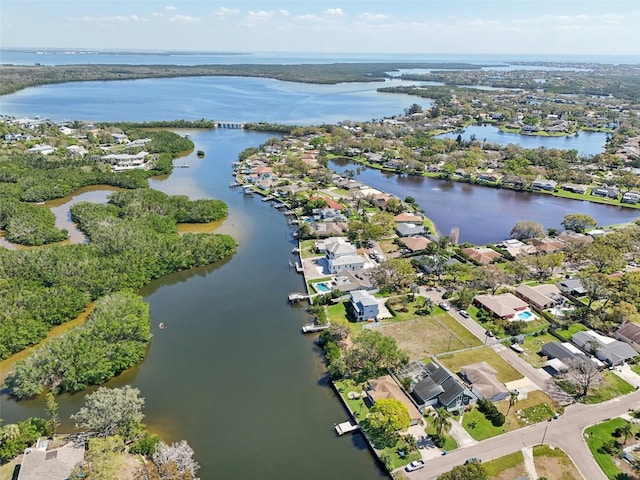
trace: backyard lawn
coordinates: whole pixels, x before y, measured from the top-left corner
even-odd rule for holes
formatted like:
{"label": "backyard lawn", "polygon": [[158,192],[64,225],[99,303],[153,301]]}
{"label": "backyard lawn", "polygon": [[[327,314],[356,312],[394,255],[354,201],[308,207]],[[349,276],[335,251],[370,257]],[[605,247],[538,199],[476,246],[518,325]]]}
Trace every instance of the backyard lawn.
{"label": "backyard lawn", "polygon": [[557,338],[550,334],[547,333],[536,336],[530,336],[526,337],[523,344],[521,345],[525,351],[526,356],[525,357],[528,363],[530,363],[533,367],[538,368],[543,367],[546,362],[545,358],[539,355],[542,346],[550,342],[558,342]]}
{"label": "backyard lawn", "polygon": [[512,366],[504,360],[490,347],[485,347],[461,352],[442,355],[438,356],[438,361],[444,366],[455,373],[460,372],[461,367],[471,364],[479,362],[484,360],[496,370],[497,379],[501,382],[505,383],[523,378],[523,375]]}
{"label": "backyard lawn", "polygon": [[588,330],[588,328],[582,324],[578,323],[572,325],[565,329],[557,329],[555,332],[567,341],[570,341],[571,337],[575,334],[579,332]]}

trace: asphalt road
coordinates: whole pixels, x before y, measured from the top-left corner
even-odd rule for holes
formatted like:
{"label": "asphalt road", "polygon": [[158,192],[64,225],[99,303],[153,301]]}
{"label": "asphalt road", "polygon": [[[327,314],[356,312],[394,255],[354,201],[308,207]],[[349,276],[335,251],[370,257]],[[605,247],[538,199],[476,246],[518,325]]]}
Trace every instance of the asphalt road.
{"label": "asphalt road", "polygon": [[583,437],[583,431],[586,427],[628,412],[629,409],[640,407],[640,390],[625,396],[596,405],[575,404],[566,408],[564,414],[558,419],[523,428],[455,450],[430,461],[424,469],[406,474],[409,478],[417,480],[430,480],[464,462],[468,458],[477,457],[484,461],[488,461],[511,453],[525,447],[531,447],[542,443],[558,447],[570,456],[581,474],[587,480],[607,480],[591,454]]}

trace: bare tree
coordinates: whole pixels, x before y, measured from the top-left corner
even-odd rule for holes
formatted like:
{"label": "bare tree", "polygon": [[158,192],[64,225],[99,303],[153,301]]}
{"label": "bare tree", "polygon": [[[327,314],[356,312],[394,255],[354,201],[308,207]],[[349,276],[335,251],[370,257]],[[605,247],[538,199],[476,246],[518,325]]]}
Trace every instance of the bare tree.
{"label": "bare tree", "polygon": [[587,359],[571,359],[564,362],[567,367],[567,371],[562,377],[562,379],[574,388],[577,397],[582,397],[586,396],[590,388],[600,383],[602,379],[601,373],[595,363]]}
{"label": "bare tree", "polygon": [[158,468],[160,472],[164,471],[166,466],[171,466],[171,470],[174,470],[178,474],[180,478],[188,478],[197,480],[196,473],[200,466],[193,458],[194,451],[185,440],[168,445],[162,441],[157,445],[155,453],[152,456],[153,462]]}

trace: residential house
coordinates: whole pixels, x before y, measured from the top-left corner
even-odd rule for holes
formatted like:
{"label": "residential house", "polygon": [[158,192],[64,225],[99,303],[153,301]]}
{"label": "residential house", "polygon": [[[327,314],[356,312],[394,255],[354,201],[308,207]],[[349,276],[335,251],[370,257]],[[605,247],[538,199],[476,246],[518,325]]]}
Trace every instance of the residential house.
{"label": "residential house", "polygon": [[490,248],[486,247],[469,247],[461,250],[466,255],[473,261],[483,265],[486,265],[491,263],[495,260],[502,257],[502,255],[494,250]]}
{"label": "residential house", "polygon": [[554,285],[545,284],[536,286],[531,286],[523,284],[517,287],[515,291],[516,295],[532,306],[540,310],[543,310],[555,307],[556,305],[564,303],[564,297],[562,297],[560,289]]}
{"label": "residential house", "polygon": [[511,293],[505,293],[498,295],[491,295],[487,294],[474,296],[473,303],[479,308],[483,308],[497,318],[506,319],[510,320],[515,318],[518,313],[528,308],[528,304]]}
{"label": "residential house", "polygon": [[151,167],[152,162],[146,158],[150,154],[144,150],[136,154],[110,154],[102,157],[102,160],[112,164],[112,172],[117,172],[136,169],[147,169]]}
{"label": "residential house", "polygon": [[600,334],[591,330],[576,333],[571,337],[571,342],[586,352],[593,353],[597,359],[611,366],[619,365],[636,356],[637,352],[628,344],[618,340]]}
{"label": "residential house", "polygon": [[334,242],[336,243],[326,245],[326,257],[328,264],[330,273],[335,274],[347,270],[353,271],[364,269],[364,259],[356,254],[356,248],[348,242]]}
{"label": "residential house", "polygon": [[532,182],[531,187],[532,189],[537,190],[553,191],[557,186],[557,182],[553,180],[543,179],[537,179]]}
{"label": "residential house", "polygon": [[467,388],[457,380],[453,374],[436,362],[431,362],[427,364],[414,360],[398,372],[398,378],[411,378],[412,384],[411,396],[420,407],[432,406],[436,407],[441,406],[449,410],[455,410],[477,401],[477,397]]}
{"label": "residential house", "polygon": [[563,184],[562,188],[563,190],[578,194],[584,194],[588,191],[589,187],[588,185],[574,184]]}
{"label": "residential house", "polygon": [[606,197],[616,199],[620,196],[620,192],[617,188],[607,187],[599,187],[592,189],[591,195],[601,197]]}
{"label": "residential house", "polygon": [[461,367],[461,376],[471,388],[471,392],[479,399],[487,399],[493,402],[505,399],[509,396],[509,392],[504,383],[497,380],[496,374],[496,370],[484,361]]}
{"label": "residential house", "polygon": [[557,373],[562,373],[568,370],[567,364],[577,361],[589,361],[589,357],[569,342],[550,342],[542,346],[540,353],[541,355],[547,358],[546,367],[551,369]]}
{"label": "residential house", "polygon": [[640,325],[632,322],[626,322],[618,327],[615,333],[615,337],[619,340],[624,342],[630,345],[636,352],[640,352]]}
{"label": "residential house", "polygon": [[273,167],[262,166],[257,168],[255,173],[259,176],[258,177],[259,181],[271,180],[274,176]]}
{"label": "residential house", "polygon": [[420,215],[416,215],[408,212],[404,212],[394,216],[394,220],[396,224],[423,224],[424,218]]}
{"label": "residential house", "polygon": [[114,142],[120,144],[124,144],[129,143],[129,140],[126,134],[112,133],[111,136]]}
{"label": "residential house", "polygon": [[401,237],[408,237],[422,235],[426,233],[424,225],[420,224],[417,225],[409,223],[397,223],[395,229],[396,233]]}
{"label": "residential house", "polygon": [[84,156],[87,152],[87,151],[83,146],[79,145],[73,145],[66,147],[68,152],[69,152],[74,156]]}
{"label": "residential house", "polygon": [[55,147],[45,144],[38,144],[28,149],[28,152],[41,154],[42,155],[49,155],[55,152]]}
{"label": "residential house", "polygon": [[410,252],[414,253],[425,249],[431,241],[425,237],[421,236],[411,236],[409,237],[404,237],[399,240]]}
{"label": "residential house", "polygon": [[72,442],[67,443],[59,448],[49,449],[49,440],[43,439],[39,439],[34,447],[26,449],[21,462],[16,480],[65,480],[71,478],[71,474],[74,468],[83,462],[85,451],[84,446],[78,446]]}
{"label": "residential house", "polygon": [[520,240],[514,239],[509,239],[503,241],[496,245],[504,250],[509,254],[514,257],[521,255],[528,254],[533,254],[537,251],[535,247],[531,245],[526,244]]}
{"label": "residential house", "polygon": [[571,279],[566,279],[555,284],[563,293],[578,297],[586,294],[586,290],[583,286],[581,280],[576,278],[569,278]]}
{"label": "residential house", "polygon": [[491,172],[479,172],[476,177],[477,182],[478,181],[487,182],[497,182],[503,177],[500,174]]}
{"label": "residential house", "polygon": [[636,204],[640,202],[640,193],[638,192],[628,192],[623,195],[623,196],[620,203]]}
{"label": "residential house", "polygon": [[392,399],[400,401],[406,407],[409,414],[411,425],[416,425],[422,420],[422,414],[411,400],[407,396],[393,378],[389,374],[375,379],[368,380],[368,384],[367,395],[372,404],[381,399]]}
{"label": "residential house", "polygon": [[350,292],[350,301],[349,306],[351,314],[353,315],[356,321],[377,321],[379,313],[379,305],[377,300],[367,290],[355,290]]}
{"label": "residential house", "polygon": [[548,237],[540,239],[534,238],[527,241],[535,247],[537,252],[544,253],[552,253],[557,252],[562,250],[566,247],[565,243],[560,240],[555,238]]}

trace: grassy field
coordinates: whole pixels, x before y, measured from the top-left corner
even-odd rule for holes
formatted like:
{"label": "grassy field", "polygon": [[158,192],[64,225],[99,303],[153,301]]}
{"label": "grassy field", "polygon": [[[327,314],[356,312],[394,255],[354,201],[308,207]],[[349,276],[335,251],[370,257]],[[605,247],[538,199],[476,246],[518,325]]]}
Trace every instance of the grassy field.
{"label": "grassy field", "polygon": [[523,378],[523,375],[512,366],[504,360],[490,347],[484,347],[463,352],[438,356],[438,360],[443,366],[456,373],[460,371],[461,367],[471,364],[479,362],[484,360],[496,370],[497,379],[501,382],[505,383]]}
{"label": "grassy field", "polygon": [[510,480],[525,476],[527,472],[524,466],[524,460],[521,450],[482,464],[483,465],[489,479],[496,480]]}
{"label": "grassy field", "polygon": [[390,322],[384,321],[382,326],[378,330],[385,335],[393,337],[400,348],[408,353],[411,360],[422,360],[427,359],[436,354],[467,348],[480,345],[480,341],[454,319],[445,313],[437,315],[419,317],[400,322]]}
{"label": "grassy field", "polygon": [[585,430],[587,444],[596,461],[606,476],[612,480],[633,480],[633,478],[625,473],[616,463],[622,461],[617,458],[615,459],[609,454],[600,450],[607,442],[615,438],[611,435],[617,427],[619,427],[625,423],[625,420],[621,418],[616,418],[609,421],[590,427]]}
{"label": "grassy field", "polygon": [[533,447],[534,463],[539,478],[545,477],[549,480],[582,480],[583,478],[569,457],[562,450],[545,445]]}
{"label": "grassy field", "polygon": [[577,323],[572,325],[565,329],[557,329],[555,332],[567,341],[570,341],[571,337],[575,334],[579,332],[588,330],[588,328],[580,323]]}
{"label": "grassy field", "polygon": [[301,249],[300,253],[302,258],[306,258],[315,257],[319,256],[319,254],[315,253],[315,249],[314,245],[316,241],[315,239],[311,239],[307,240],[300,241],[300,249]]}
{"label": "grassy field", "polygon": [[582,403],[591,404],[599,403],[630,393],[636,389],[628,383],[610,371],[606,371],[603,376],[602,383],[595,389],[582,399]]}

